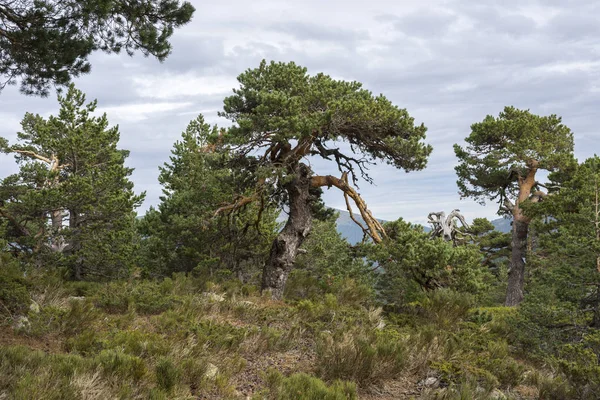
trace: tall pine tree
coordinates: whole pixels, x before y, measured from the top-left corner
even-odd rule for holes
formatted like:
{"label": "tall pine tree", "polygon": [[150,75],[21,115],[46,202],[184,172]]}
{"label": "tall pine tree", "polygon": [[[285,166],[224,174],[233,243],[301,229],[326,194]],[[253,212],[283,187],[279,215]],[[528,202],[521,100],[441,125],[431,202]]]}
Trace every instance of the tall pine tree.
{"label": "tall pine tree", "polygon": [[118,148],[119,134],[118,127],[111,127],[105,114],[99,117],[93,116],[96,106],[96,100],[86,104],[85,95],[71,84],[65,96],[58,96],[60,107],[59,115],[47,118],[27,113],[22,122],[22,131],[18,133],[18,143],[10,146],[4,141],[4,151],[14,153],[20,168],[19,173],[4,179],[1,184],[0,216],[8,223],[10,235],[8,239],[14,251],[34,255],[39,262],[46,253],[53,253],[57,262],[68,267],[75,279],[122,275],[132,263],[136,241],[134,225],[135,220],[134,209],[139,206],[145,195],[134,195],[133,184],[129,179],[132,169],[123,165],[129,152]]}
{"label": "tall pine tree", "polygon": [[213,274],[217,271],[228,271],[245,280],[262,265],[275,232],[277,212],[272,208],[265,209],[261,214],[255,205],[248,205],[243,213],[227,216],[215,214],[215,210],[231,199],[244,179],[253,179],[246,169],[232,165],[233,160],[226,150],[217,145],[211,144],[211,138],[218,138],[217,126],[209,126],[201,115],[189,123],[180,140],[175,143],[170,161],[160,168],[159,180],[163,187],[163,195],[157,209],[151,209],[140,223],[140,231],[144,239],[145,264],[150,274],[169,275],[173,272],[197,272]]}
{"label": "tall pine tree", "polygon": [[482,122],[471,125],[471,134],[465,139],[468,145],[464,148],[456,144],[454,148],[459,161],[456,171],[458,176],[458,185],[461,196],[474,198],[482,202],[486,200],[497,200],[500,204],[499,214],[513,216],[513,226],[510,265],[506,298],[506,306],[517,306],[523,299],[527,242],[531,217],[524,212],[523,205],[527,202],[537,202],[546,195],[540,190],[543,186],[538,180],[538,171],[554,171],[567,168],[573,164],[573,135],[569,128],[562,124],[561,118],[555,115],[545,116],[534,115],[527,110],[520,110],[513,107],[506,107],[497,118],[488,115]]}

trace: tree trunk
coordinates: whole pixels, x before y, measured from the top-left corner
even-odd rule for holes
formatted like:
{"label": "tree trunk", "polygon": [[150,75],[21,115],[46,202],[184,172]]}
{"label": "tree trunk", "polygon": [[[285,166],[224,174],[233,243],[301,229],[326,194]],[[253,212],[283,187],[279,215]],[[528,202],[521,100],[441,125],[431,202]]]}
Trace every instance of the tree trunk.
{"label": "tree trunk", "polygon": [[[79,239],[75,233],[79,229],[78,212],[72,209],[69,212],[70,243],[69,243],[67,256],[68,255],[74,256],[80,248],[79,243]],[[77,281],[83,280],[83,259],[79,256],[73,261],[72,268],[72,278]]]}
{"label": "tree trunk", "polygon": [[292,269],[300,247],[310,231],[312,224],[309,189],[310,189],[310,169],[304,164],[299,164],[296,173],[296,177],[285,186],[289,199],[289,217],[284,227],[273,242],[268,260],[264,267],[261,291],[270,290],[273,299],[282,299],[286,282],[289,274]]}
{"label": "tree trunk", "polygon": [[51,212],[51,225],[50,248],[53,252],[62,253],[65,247],[64,239],[61,233],[63,226],[63,218],[64,214],[63,210],[56,210]]}
{"label": "tree trunk", "polygon": [[538,163],[535,159],[528,162],[528,171],[525,177],[518,176],[519,190],[518,196],[512,210],[513,218],[513,223],[510,268],[508,275],[508,282],[505,306],[516,306],[520,304],[524,297],[524,287],[525,267],[528,245],[528,232],[531,219],[524,215],[520,205],[530,198],[532,189],[536,183],[535,176],[537,171]]}
{"label": "tree trunk", "polygon": [[505,305],[508,306],[516,306],[520,304],[524,296],[525,261],[527,252],[527,240],[529,223],[515,218],[513,221],[512,240],[511,245],[512,249],[511,251],[510,270],[508,274],[508,282]]}

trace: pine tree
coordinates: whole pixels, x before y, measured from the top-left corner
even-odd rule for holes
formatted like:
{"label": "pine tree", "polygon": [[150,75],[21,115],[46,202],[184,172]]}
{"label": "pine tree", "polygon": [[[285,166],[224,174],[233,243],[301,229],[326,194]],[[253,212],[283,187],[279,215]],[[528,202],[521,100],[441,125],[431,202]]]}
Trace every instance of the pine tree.
{"label": "pine tree", "polygon": [[160,168],[159,181],[163,187],[163,195],[157,209],[152,208],[140,222],[139,229],[144,238],[145,264],[150,274],[169,275],[174,272],[188,272],[193,271],[212,274],[218,271],[228,271],[245,280],[264,259],[268,245],[272,239],[276,226],[276,211],[271,207],[260,214],[256,206],[250,204],[242,214],[228,216],[215,215],[215,211],[234,195],[241,179],[245,179],[245,174],[227,166],[232,162],[227,150],[210,145],[209,137],[218,137],[217,127],[206,124],[202,115],[189,123],[181,139],[174,144],[170,161]]}
{"label": "pine tree", "polygon": [[195,10],[189,2],[181,3],[177,0],[148,0],[144,1],[102,0],[21,0],[0,2],[0,78],[0,91],[6,84],[14,84],[20,77],[22,93],[48,96],[50,87],[67,85],[73,77],[90,72],[91,66],[87,59],[93,51],[101,50],[108,53],[118,53],[123,49],[131,56],[137,49],[147,56],[152,55],[163,61],[171,51],[169,40],[175,29],[189,22]]}
{"label": "pine tree", "polygon": [[67,266],[76,280],[86,277],[110,277],[124,273],[131,264],[136,240],[134,225],[134,209],[140,205],[145,195],[134,195],[133,183],[128,179],[133,170],[123,165],[129,152],[118,148],[119,134],[118,127],[110,127],[106,114],[95,118],[96,101],[86,104],[85,95],[71,84],[65,96],[57,96],[60,107],[59,115],[45,119],[39,115],[26,114],[22,122],[22,131],[18,133],[19,143],[11,146],[5,145],[4,150],[14,154],[20,166],[20,172],[3,180],[0,186],[3,195],[0,214],[8,223],[13,233],[10,241],[15,249],[19,248],[38,256],[38,261],[43,254],[49,252],[60,255],[60,263]]}
{"label": "pine tree", "polygon": [[[377,160],[408,171],[424,168],[432,147],[423,143],[426,131],[424,124],[416,125],[406,110],[398,108],[382,95],[374,96],[359,83],[335,80],[324,74],[308,75],[306,69],[293,63],[268,63],[263,61],[258,68],[248,70],[239,76],[240,87],[224,100],[224,112],[220,115],[231,120],[233,125],[222,138],[235,154],[236,159],[245,159],[252,167],[257,180],[253,187],[243,188],[252,191],[248,196],[243,193],[228,207],[221,208],[219,212],[230,213],[249,203],[276,204],[290,212],[286,224],[272,245],[270,255],[263,272],[262,289],[270,291],[275,298],[282,298],[287,278],[293,267],[299,248],[310,232],[313,218],[314,188],[337,187],[346,198],[350,213],[351,202],[357,207],[365,224],[361,225],[365,233],[378,243],[385,237],[385,232],[377,219],[372,215],[363,199],[350,182],[356,185],[360,176],[371,184],[366,168]],[[319,157],[332,162],[340,170],[341,177],[316,175],[305,161],[310,156]]]}
{"label": "pine tree", "polygon": [[583,161],[571,176],[552,182],[561,187],[559,191],[541,204],[536,210],[538,221],[535,226],[540,234],[540,249],[536,252],[543,265],[539,280],[547,287],[553,289],[558,300],[570,304],[592,316],[590,324],[600,329],[600,157],[596,156]]}
{"label": "pine tree", "polygon": [[513,227],[510,266],[506,299],[506,306],[516,306],[523,300],[527,241],[531,217],[524,212],[523,205],[527,202],[537,202],[547,194],[540,190],[541,183],[537,181],[536,175],[539,170],[553,171],[568,168],[573,165],[573,135],[569,128],[562,124],[561,119],[555,115],[545,116],[537,116],[526,110],[519,110],[513,107],[506,107],[497,118],[488,115],[482,122],[471,125],[471,134],[465,139],[468,145],[465,149],[455,143],[454,148],[460,163],[456,168],[459,191],[462,197],[472,197],[483,203],[487,200],[497,200],[500,204],[499,214],[513,216]]}

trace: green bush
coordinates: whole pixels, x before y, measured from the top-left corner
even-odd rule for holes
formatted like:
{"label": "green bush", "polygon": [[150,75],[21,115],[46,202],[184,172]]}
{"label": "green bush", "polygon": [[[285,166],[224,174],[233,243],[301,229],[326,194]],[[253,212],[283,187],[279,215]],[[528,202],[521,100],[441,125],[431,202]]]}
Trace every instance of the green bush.
{"label": "green bush", "polygon": [[138,381],[146,375],[147,371],[146,365],[142,359],[138,357],[129,355],[119,350],[103,350],[96,358],[102,368],[105,375],[117,377],[121,379],[131,379],[135,381]]}
{"label": "green bush", "polygon": [[[300,399],[307,400],[350,400],[357,399],[356,388],[354,383],[336,380],[330,385],[326,384],[318,378],[302,373],[294,374],[288,377],[284,377],[278,372],[274,370],[269,370],[266,377],[267,387],[266,398],[276,400],[296,400]],[[264,398],[264,395],[254,397],[255,399]]]}
{"label": "green bush", "polygon": [[108,340],[107,346],[117,349],[117,348],[122,349],[125,353],[144,358],[166,355],[169,351],[169,344],[162,336],[155,333],[136,330],[117,331],[109,342]]}
{"label": "green bush", "polygon": [[131,289],[131,297],[135,307],[136,311],[142,314],[158,314],[171,308],[174,304],[174,299],[172,295],[173,283],[170,279],[166,278],[165,280],[159,283],[149,281],[147,282],[141,282],[135,285]]}
{"label": "green bush", "polygon": [[467,317],[470,309],[474,303],[474,299],[472,295],[466,293],[462,293],[449,289],[439,289],[434,291],[426,293],[420,303],[424,316],[426,320],[434,323],[440,327],[449,327],[454,325]]}
{"label": "green bush", "polygon": [[162,389],[168,393],[171,393],[173,389],[176,385],[180,375],[180,372],[170,359],[162,358],[156,363],[155,370],[156,380],[158,388]]}
{"label": "green bush", "polygon": [[67,339],[65,342],[64,347],[67,352],[74,352],[82,355],[87,356],[99,353],[103,349],[105,348],[105,342],[97,330],[93,329],[87,329],[75,336]]}
{"label": "green bush", "polygon": [[128,310],[130,302],[129,288],[127,282],[111,282],[106,284],[100,289],[96,295],[95,301],[98,307],[100,307],[110,313],[123,313]]}
{"label": "green bush", "polygon": [[31,301],[27,286],[27,282],[17,265],[4,254],[0,254],[0,316],[12,317],[24,314]]}
{"label": "green bush", "polygon": [[407,353],[402,340],[398,333],[392,330],[367,330],[358,328],[350,330],[337,332],[336,334],[324,333],[318,341],[316,349],[317,357],[317,370],[320,377],[327,380],[341,379],[354,381],[361,385],[376,382],[388,378],[392,378],[402,371],[406,364]]}
{"label": "green bush", "polygon": [[93,329],[93,325],[99,316],[98,310],[94,308],[93,304],[89,301],[71,300],[67,311],[62,320],[62,332],[68,336],[71,336],[82,332],[87,329]]}
{"label": "green bush", "polygon": [[126,282],[111,282],[98,291],[96,299],[96,304],[100,307],[111,313],[124,313],[132,306],[139,314],[159,314],[173,307],[175,303],[175,299],[172,293],[175,285],[171,279],[167,278],[161,282],[151,281],[134,282],[130,283]]}

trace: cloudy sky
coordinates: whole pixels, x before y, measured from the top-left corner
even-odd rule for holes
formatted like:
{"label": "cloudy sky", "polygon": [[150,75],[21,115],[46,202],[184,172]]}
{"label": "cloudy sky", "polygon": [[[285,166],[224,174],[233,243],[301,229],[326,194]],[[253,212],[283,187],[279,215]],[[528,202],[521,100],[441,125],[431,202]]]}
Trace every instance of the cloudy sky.
{"label": "cloudy sky", "polygon": [[[376,185],[361,184],[360,191],[376,217],[390,220],[401,216],[413,222],[425,222],[428,212],[460,208],[467,217],[495,217],[496,206],[490,203],[485,207],[459,198],[455,181],[453,143],[461,142],[470,132],[469,126],[490,114],[497,115],[505,105],[527,108],[538,114],[558,114],[575,133],[576,155],[580,160],[600,151],[600,2],[579,0],[469,1],[465,0],[337,1],[308,0],[296,1],[223,1],[218,2],[193,2],[197,9],[193,21],[173,35],[173,54],[163,63],[137,55],[133,57],[97,54],[92,57],[92,73],[74,81],[92,99],[97,98],[100,111],[106,112],[111,123],[120,125],[121,147],[131,150],[129,165],[135,168],[133,178],[138,191],[147,191],[147,199],[140,212],[157,203],[161,188],[157,181],[158,166],[167,160],[172,146],[191,119],[202,112],[210,123],[227,124],[216,116],[224,99],[236,85],[236,76],[246,69],[258,66],[260,60],[293,61],[307,67],[310,73],[324,72],[336,78],[359,81],[376,94],[382,93],[429,128],[427,141],[435,148],[425,171],[406,173],[382,165],[370,169]],[[48,115],[58,110],[55,97],[41,99],[22,96],[14,86],[0,92],[0,135],[13,141],[26,111]],[[16,171],[12,156],[0,155],[0,177]],[[332,189],[324,197],[329,205],[344,209],[341,194]],[[333,166],[318,164],[318,173],[338,173]]]}

